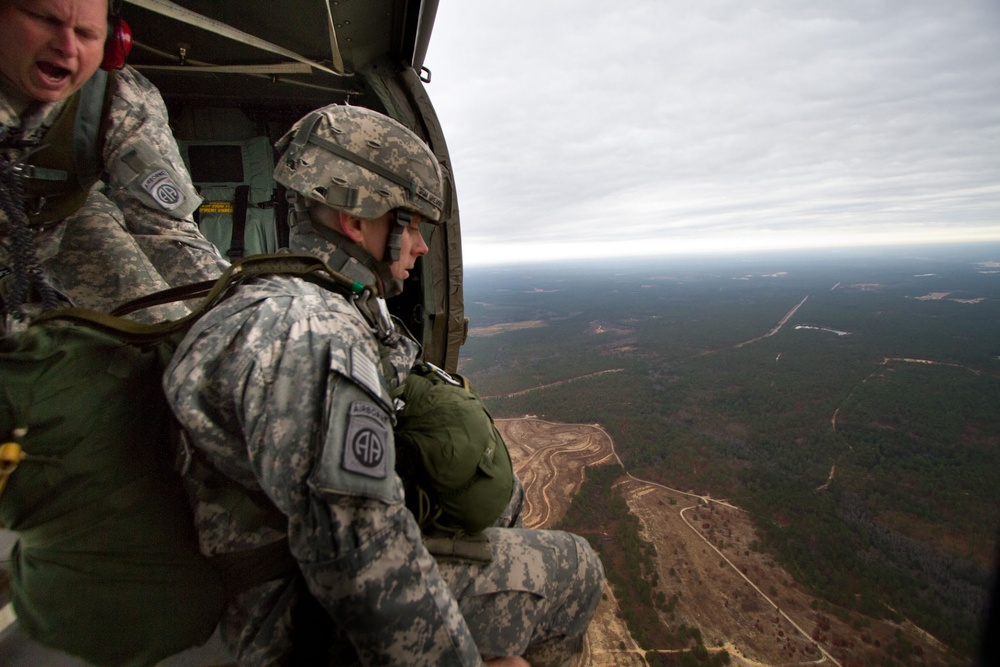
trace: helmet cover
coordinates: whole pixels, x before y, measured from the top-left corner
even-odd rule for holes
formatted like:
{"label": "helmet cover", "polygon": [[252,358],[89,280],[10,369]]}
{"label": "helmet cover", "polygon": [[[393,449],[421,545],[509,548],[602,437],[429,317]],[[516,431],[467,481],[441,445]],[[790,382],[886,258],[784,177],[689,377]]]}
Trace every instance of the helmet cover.
{"label": "helmet cover", "polygon": [[375,219],[392,210],[403,209],[418,214],[427,222],[440,223],[443,219],[443,179],[439,163],[427,145],[409,129],[391,118],[364,107],[331,105],[312,112],[295,124],[275,146],[282,155],[274,172],[274,180],[306,198],[317,201],[361,219]]}

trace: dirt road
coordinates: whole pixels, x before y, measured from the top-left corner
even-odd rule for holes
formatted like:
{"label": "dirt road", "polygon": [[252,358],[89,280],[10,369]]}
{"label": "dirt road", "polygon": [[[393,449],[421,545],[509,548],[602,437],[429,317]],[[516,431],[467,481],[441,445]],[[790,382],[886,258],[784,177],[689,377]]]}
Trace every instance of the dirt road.
{"label": "dirt road", "polygon": [[[640,520],[645,538],[655,546],[660,587],[667,596],[679,595],[675,611],[660,614],[662,623],[673,628],[681,623],[699,628],[709,651],[727,650],[732,664],[741,667],[810,664],[843,665],[874,660],[901,634],[910,642],[922,648],[922,665],[946,665],[942,648],[915,628],[843,614],[822,613],[823,605],[803,592],[793,579],[768,556],[754,550],[757,539],[748,513],[725,501],[688,493],[625,475],[617,484],[631,510]],[[496,420],[526,489],[525,526],[547,528],[564,515],[573,496],[581,486],[586,467],[617,461],[611,437],[597,425],[559,424],[531,418]],[[584,665],[604,667],[630,667],[647,664],[645,651],[671,651],[665,647],[638,647],[622,619],[615,596],[609,587],[588,633]]]}

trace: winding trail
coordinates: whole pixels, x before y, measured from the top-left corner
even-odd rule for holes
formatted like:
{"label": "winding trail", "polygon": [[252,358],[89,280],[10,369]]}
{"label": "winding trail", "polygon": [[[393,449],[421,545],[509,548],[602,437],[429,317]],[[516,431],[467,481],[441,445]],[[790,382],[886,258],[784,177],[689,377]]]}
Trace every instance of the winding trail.
{"label": "winding trail", "polygon": [[[877,375],[892,363],[903,363],[934,366],[941,366],[960,369],[970,372],[978,376],[998,377],[997,375],[978,369],[969,366],[948,362],[942,362],[929,359],[893,356],[888,357],[884,357],[876,369],[855,385],[855,388],[860,385],[866,383],[873,377]],[[853,395],[855,389],[852,389],[835,410],[831,418],[832,431],[836,432],[837,426],[837,421],[841,407],[848,402]]]}
{"label": "winding trail", "polygon": [[[638,478],[627,471],[615,448],[613,437],[599,424],[563,424],[530,417],[495,420],[509,438],[517,471],[526,489],[532,489],[525,502],[524,523],[526,527],[544,527],[559,519],[565,512],[569,500],[582,482],[584,467],[615,461],[620,465],[628,479],[650,490],[658,488],[695,499],[697,503],[679,510],[678,514],[690,530],[714,552],[772,608],[781,616],[810,644],[818,650],[821,658],[809,664],[829,662],[838,667],[843,666],[717,547],[687,518],[686,513],[710,502],[741,513],[746,511],[722,499],[669,487],[659,483]],[[587,651],[590,656],[597,654],[628,654],[634,658],[641,658],[640,647],[634,646],[621,651],[602,646],[597,648],[588,641]],[[579,426],[599,432],[601,437],[581,436]],[[744,657],[737,647],[730,645],[731,650],[751,665],[753,661]],[[531,450],[523,445],[529,439],[535,444]],[[571,426],[573,430],[562,431]],[[570,436],[576,441],[567,441]]]}

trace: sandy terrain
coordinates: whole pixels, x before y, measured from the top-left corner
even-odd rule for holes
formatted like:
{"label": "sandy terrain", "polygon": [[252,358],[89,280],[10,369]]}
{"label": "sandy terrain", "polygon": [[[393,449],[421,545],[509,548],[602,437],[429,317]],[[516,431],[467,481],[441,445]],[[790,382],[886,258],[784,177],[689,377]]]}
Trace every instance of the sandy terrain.
{"label": "sandy terrain", "polygon": [[[522,514],[525,527],[549,527],[565,514],[571,499],[582,483],[585,467],[615,461],[611,438],[599,427],[559,424],[533,419],[497,419],[496,423],[508,447],[517,473],[526,489],[525,507]],[[610,586],[606,586],[605,594],[588,633],[584,659],[580,665],[631,667],[648,664],[620,616],[617,601]]]}
{"label": "sandy terrain", "polygon": [[[917,628],[868,619],[855,614],[821,613],[822,604],[801,591],[794,579],[767,556],[750,548],[756,537],[748,514],[722,500],[698,496],[624,476],[618,484],[632,511],[640,520],[647,539],[656,547],[661,589],[669,596],[681,595],[672,616],[661,614],[662,622],[672,627],[682,623],[700,628],[705,645],[711,651],[724,649],[731,655],[731,666],[822,664],[849,666],[876,664],[899,635],[916,648],[909,665],[946,665],[943,648]],[[581,483],[585,467],[617,461],[610,436],[598,426],[557,424],[530,418],[497,421],[527,492],[525,526],[546,527],[562,516]],[[587,651],[583,665],[606,666],[646,665],[645,652],[662,647],[638,647],[619,615],[617,601],[609,587],[588,633]]]}
{"label": "sandy terrain", "polygon": [[511,323],[504,323],[490,326],[470,327],[468,334],[471,337],[476,337],[491,336],[509,331],[542,327],[547,326],[547,323],[541,320],[533,320]]}

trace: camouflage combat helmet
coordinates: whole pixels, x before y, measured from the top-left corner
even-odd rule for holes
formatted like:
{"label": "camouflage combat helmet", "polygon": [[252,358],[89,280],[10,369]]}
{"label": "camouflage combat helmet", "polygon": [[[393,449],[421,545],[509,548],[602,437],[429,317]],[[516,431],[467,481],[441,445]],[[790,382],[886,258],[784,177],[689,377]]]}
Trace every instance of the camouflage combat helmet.
{"label": "camouflage combat helmet", "polygon": [[411,131],[393,119],[363,107],[331,105],[311,113],[297,123],[275,146],[283,154],[274,173],[275,180],[305,198],[317,201],[361,219],[375,219],[394,209],[420,214],[424,220],[433,224],[443,222],[443,180],[439,163],[429,148]]}

